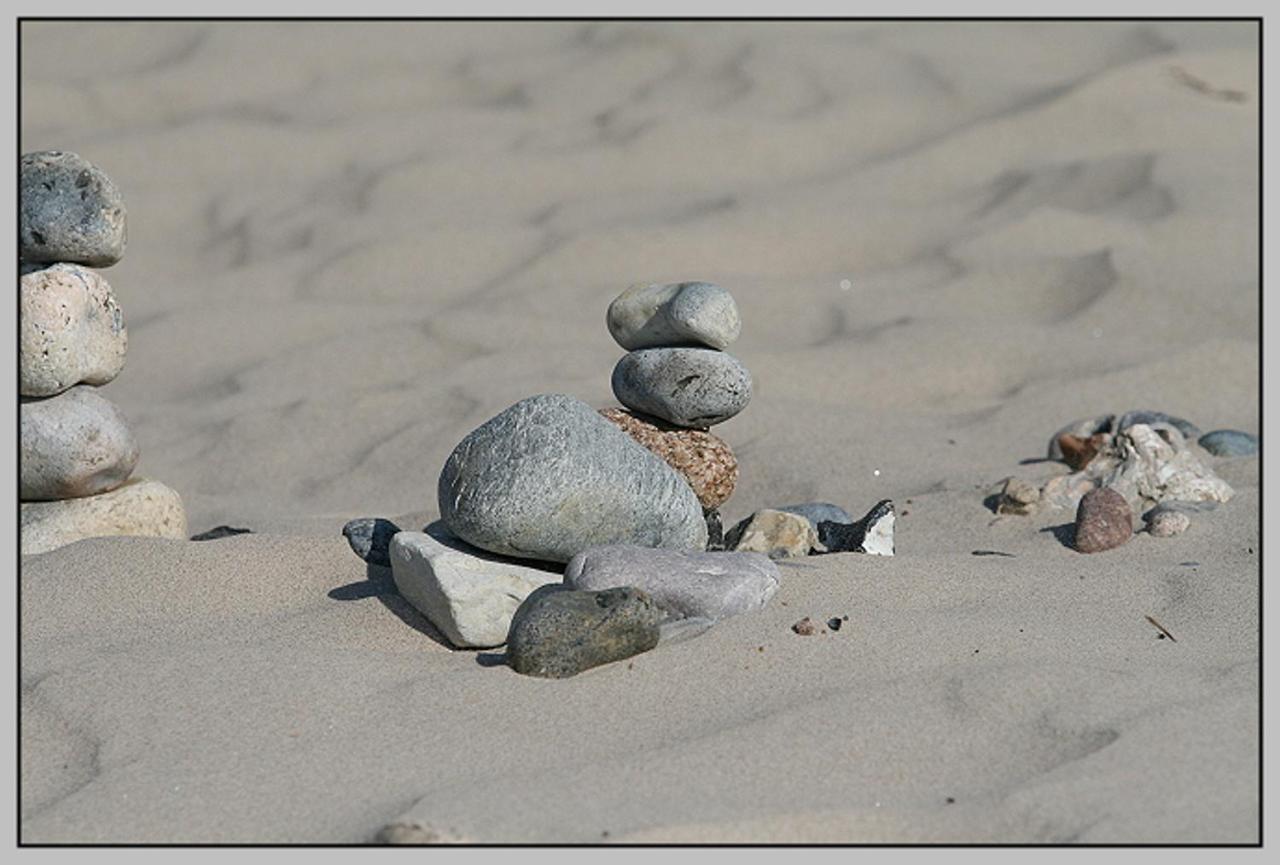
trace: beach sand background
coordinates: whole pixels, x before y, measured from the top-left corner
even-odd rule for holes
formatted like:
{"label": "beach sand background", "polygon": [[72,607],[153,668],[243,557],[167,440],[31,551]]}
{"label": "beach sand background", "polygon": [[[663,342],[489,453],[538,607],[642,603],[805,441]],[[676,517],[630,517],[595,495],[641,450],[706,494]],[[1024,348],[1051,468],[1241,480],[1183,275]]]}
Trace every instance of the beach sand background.
{"label": "beach sand background", "polygon": [[[1256,458],[1209,459],[1238,495],[1171,540],[1139,535],[1116,551],[1083,557],[1061,541],[1071,512],[997,518],[983,501],[1002,477],[1048,478],[1066,467],[1037,460],[1057,427],[1088,415],[1153,407],[1213,428],[1259,429],[1258,28],[1250,23],[88,23],[21,25],[21,150],[71,149],[106,169],[130,208],[126,259],[106,272],[129,323],[129,363],[104,392],[133,420],[143,455],[138,471],[181,492],[193,533],[226,523],[257,532],[207,543],[129,538],[92,539],[23,560],[21,579],[21,839],[28,842],[366,842],[392,822],[417,827],[405,837],[485,841],[1250,842],[1258,839],[1259,477]],[[732,350],[753,372],[756,393],[746,412],[715,429],[739,454],[742,480],[724,509],[727,524],[760,507],[826,499],[859,514],[883,497],[898,504],[896,557],[837,555],[789,561],[771,605],[680,643],[560,682],[519,677],[488,653],[452,651],[338,535],[346,519],[381,514],[415,529],[436,516],[436,475],[466,432],[525,395],[564,391],[603,408],[619,350],[603,326],[606,304],[632,281],[716,281],[736,296],[745,326]],[[848,615],[840,631],[800,638],[792,622]]]}

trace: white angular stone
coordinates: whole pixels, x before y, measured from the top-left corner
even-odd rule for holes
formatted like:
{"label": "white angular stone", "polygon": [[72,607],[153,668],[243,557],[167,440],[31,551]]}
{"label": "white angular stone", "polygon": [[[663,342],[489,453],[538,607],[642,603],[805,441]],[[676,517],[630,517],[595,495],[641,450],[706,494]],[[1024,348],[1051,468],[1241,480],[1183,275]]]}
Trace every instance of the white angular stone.
{"label": "white angular stone", "polygon": [[117,489],[102,494],[59,501],[25,503],[21,504],[21,548],[24,555],[45,552],[85,538],[105,536],[139,536],[187,539],[187,523],[183,505],[179,494],[160,482],[139,477],[130,480]]}
{"label": "white angular stone", "polygon": [[1135,513],[1141,513],[1146,502],[1160,502],[1168,500],[1227,502],[1234,494],[1233,488],[1199,460],[1186,444],[1181,432],[1174,425],[1161,423],[1152,426],[1135,422],[1116,437],[1116,446],[1122,462],[1110,470],[1099,485],[1111,487],[1124,496]]}
{"label": "white angular stone", "polygon": [[491,648],[505,644],[513,615],[526,596],[541,586],[562,581],[562,574],[515,564],[484,554],[452,536],[438,523],[429,527],[435,536],[422,532],[399,532],[392,539],[389,550],[393,578],[399,592],[457,647]]}
{"label": "white angular stone", "polygon": [[122,312],[106,280],[96,272],[75,264],[59,263],[21,276],[19,282],[20,309],[19,324],[20,375],[19,391],[22,396],[41,397],[57,394],[78,383],[101,385],[113,380],[124,366],[127,347],[127,333]]}

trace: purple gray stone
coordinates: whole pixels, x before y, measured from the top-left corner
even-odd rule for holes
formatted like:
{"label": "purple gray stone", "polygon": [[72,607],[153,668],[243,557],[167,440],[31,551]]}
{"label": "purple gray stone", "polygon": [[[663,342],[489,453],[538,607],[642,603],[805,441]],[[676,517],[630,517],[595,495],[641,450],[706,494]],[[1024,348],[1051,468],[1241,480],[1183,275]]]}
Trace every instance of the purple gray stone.
{"label": "purple gray stone", "polygon": [[564,585],[581,590],[601,590],[622,585],[634,586],[646,592],[658,607],[677,618],[705,618],[713,621],[762,608],[777,591],[780,580],[778,567],[766,556],[756,552],[679,552],[626,545],[608,545],[585,550],[570,560],[564,574]]}
{"label": "purple gray stone", "polygon": [[126,212],[121,194],[109,177],[100,169],[74,153],[61,151],[43,151],[24,154],[20,161],[19,257],[24,262],[71,262],[96,267],[107,267],[121,260],[126,246]]}
{"label": "purple gray stone", "polygon": [[676,425],[691,428],[705,428],[729,419],[743,410],[751,399],[752,383],[750,374],[740,361],[726,353],[706,348],[650,348],[627,353],[615,366],[611,383],[614,394],[622,404],[636,411],[656,416]]}
{"label": "purple gray stone", "polygon": [[705,550],[708,530],[698,498],[683,476],[589,406],[573,397],[548,393],[523,399],[469,433],[452,452],[440,475],[437,493],[442,520],[455,535],[476,547],[509,556],[565,562],[584,549],[605,544],[625,543],[679,550]]}

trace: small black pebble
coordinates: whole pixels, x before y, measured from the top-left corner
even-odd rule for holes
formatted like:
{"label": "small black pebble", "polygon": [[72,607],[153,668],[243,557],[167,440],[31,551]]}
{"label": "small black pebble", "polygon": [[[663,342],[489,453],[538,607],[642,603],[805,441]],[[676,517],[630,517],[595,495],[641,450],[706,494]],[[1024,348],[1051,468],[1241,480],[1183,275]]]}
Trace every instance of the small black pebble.
{"label": "small black pebble", "polygon": [[1005,552],[993,550],[980,549],[978,550],[973,550],[971,554],[975,556],[990,556],[1013,557],[1016,555]]}
{"label": "small black pebble", "polygon": [[1165,636],[1162,632],[1157,634],[1157,639],[1161,640],[1165,640]]}
{"label": "small black pebble", "polygon": [[236,528],[226,525],[222,525],[202,533],[190,536],[190,541],[203,541],[214,540],[241,534],[252,533],[252,530],[245,528]]}
{"label": "small black pebble", "polygon": [[974,652],[975,655],[979,653],[979,649],[975,649]]}
{"label": "small black pebble", "polygon": [[955,802],[956,801],[954,797],[946,797],[945,801],[947,805],[948,804],[954,804]]}
{"label": "small black pebble", "polygon": [[842,625],[842,620],[838,617],[830,618],[827,623],[828,627],[833,631],[838,631]]}
{"label": "small black pebble", "polygon": [[1195,561],[1188,561],[1179,563],[1180,566],[1189,567],[1198,567],[1200,563]]}
{"label": "small black pebble", "polygon": [[1254,552],[1252,547],[1249,547],[1248,550],[1248,554],[1252,555],[1253,553]]}
{"label": "small black pebble", "polygon": [[956,440],[952,439],[948,439],[947,441],[949,445],[954,445],[956,444]]}

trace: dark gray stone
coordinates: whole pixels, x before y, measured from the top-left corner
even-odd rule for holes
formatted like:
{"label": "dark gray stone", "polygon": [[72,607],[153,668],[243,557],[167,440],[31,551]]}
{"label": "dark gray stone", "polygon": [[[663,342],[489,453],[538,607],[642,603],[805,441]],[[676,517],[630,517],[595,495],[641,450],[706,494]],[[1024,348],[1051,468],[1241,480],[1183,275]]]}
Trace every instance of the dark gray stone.
{"label": "dark gray stone", "polygon": [[97,267],[106,267],[120,261],[126,244],[126,213],[121,193],[103,171],[74,153],[59,151],[44,151],[22,155],[20,162],[20,184],[19,249],[20,259],[27,262],[71,262]]}
{"label": "dark gray stone", "polygon": [[1256,455],[1258,451],[1258,438],[1250,434],[1236,430],[1223,429],[1209,432],[1199,439],[1200,446],[1215,456],[1249,456]]}
{"label": "dark gray stone", "polygon": [[620,585],[633,586],[647,593],[656,605],[676,618],[705,618],[714,621],[762,608],[777,591],[780,580],[779,568],[766,556],[755,552],[679,552],[626,545],[611,545],[584,550],[571,560],[564,571],[564,584],[576,589],[597,591]]}
{"label": "dark gray stone", "polygon": [[395,524],[382,518],[356,518],[343,525],[342,533],[357,556],[370,564],[390,567],[389,549],[391,540],[401,529]]}
{"label": "dark gray stone", "polygon": [[752,384],[749,372],[737,359],[726,353],[706,348],[651,348],[628,353],[615,365],[611,382],[614,395],[628,408],[658,417],[676,425],[693,428],[703,428],[726,421],[744,409],[751,398]]}
{"label": "dark gray stone", "polygon": [[515,612],[507,638],[507,661],[517,673],[548,678],[566,678],[590,668],[620,660],[653,649],[659,642],[659,624],[666,616],[642,590],[626,586],[600,591],[574,591],[561,584],[552,584],[533,591]]}
{"label": "dark gray stone", "polygon": [[704,510],[704,516],[707,526],[708,533],[707,550],[714,551],[725,550],[722,521],[719,510]]}
{"label": "dark gray stone", "polygon": [[221,525],[209,530],[205,532],[199,533],[190,537],[190,541],[205,541],[221,539],[227,537],[243,534],[252,533],[252,530],[245,528],[236,528],[226,525]]}
{"label": "dark gray stone", "polygon": [[1115,432],[1122,432],[1136,424],[1150,425],[1164,423],[1174,426],[1186,439],[1194,440],[1202,436],[1202,431],[1194,424],[1182,418],[1169,415],[1163,412],[1148,410],[1131,410],[1122,415],[1116,425]]}
{"label": "dark gray stone", "polygon": [[681,550],[706,550],[707,526],[695,492],[678,472],[583,402],[566,395],[546,394],[523,399],[472,431],[451,453],[438,480],[438,502],[442,519],[456,536],[477,547],[506,556],[564,562],[588,547],[617,543]]}
{"label": "dark gray stone", "polygon": [[851,524],[823,521],[818,524],[819,543],[826,548],[826,552],[858,552],[891,556],[895,554],[894,535],[895,511],[891,500],[881,500],[864,517]]}

